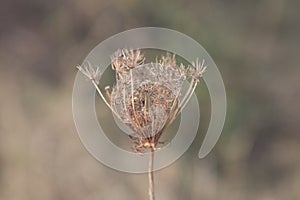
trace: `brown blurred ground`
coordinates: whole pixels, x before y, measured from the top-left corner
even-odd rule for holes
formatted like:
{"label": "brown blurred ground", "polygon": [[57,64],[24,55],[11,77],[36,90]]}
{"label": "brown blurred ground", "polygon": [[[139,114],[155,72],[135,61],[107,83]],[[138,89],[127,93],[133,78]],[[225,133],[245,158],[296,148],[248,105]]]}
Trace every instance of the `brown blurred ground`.
{"label": "brown blurred ground", "polygon": [[135,175],[120,173],[105,167],[93,159],[81,145],[74,126],[71,109],[72,86],[76,72],[74,66],[82,62],[87,53],[97,44],[111,35],[132,28],[146,26],[159,26],[178,30],[192,37],[202,44],[214,59],[222,74],[226,86],[228,98],[228,115],[223,135],[212,153],[206,159],[198,160],[197,155],[209,116],[209,108],[204,107],[209,103],[204,97],[202,106],[200,135],[185,155],[173,165],[156,173],[156,183],[157,199],[234,200],[248,199],[271,200],[293,200],[300,199],[300,136],[299,113],[300,45],[300,0],[287,0],[223,1],[219,0],[155,1],[138,0],[110,1],[78,1],[2,0],[0,6],[0,190],[0,200],[46,200],[143,199],[147,196],[147,179],[146,175]]}

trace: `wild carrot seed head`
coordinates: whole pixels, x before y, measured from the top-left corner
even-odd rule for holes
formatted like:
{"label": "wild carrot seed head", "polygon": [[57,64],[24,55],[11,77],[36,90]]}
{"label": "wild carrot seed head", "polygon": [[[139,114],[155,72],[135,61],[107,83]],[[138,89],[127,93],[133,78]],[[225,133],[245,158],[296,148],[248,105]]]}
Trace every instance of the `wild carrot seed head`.
{"label": "wild carrot seed head", "polygon": [[[98,87],[100,73],[99,69],[93,69],[89,64],[85,67],[78,66],[78,69],[92,81],[101,97],[117,117],[134,132],[130,137],[134,143],[134,149],[139,152],[149,149],[155,150],[163,131],[170,125],[186,105],[193,93],[200,79],[206,68],[203,60],[201,64],[197,59],[193,66],[186,67],[182,64],[178,65],[175,56],[168,53],[162,57],[154,63],[144,64],[145,58],[140,50],[135,50],[119,49],[111,57],[111,65],[116,74],[116,84],[110,92],[110,87],[105,87],[107,99],[105,99],[101,91]],[[183,82],[190,78],[190,86],[181,99],[180,98]]]}

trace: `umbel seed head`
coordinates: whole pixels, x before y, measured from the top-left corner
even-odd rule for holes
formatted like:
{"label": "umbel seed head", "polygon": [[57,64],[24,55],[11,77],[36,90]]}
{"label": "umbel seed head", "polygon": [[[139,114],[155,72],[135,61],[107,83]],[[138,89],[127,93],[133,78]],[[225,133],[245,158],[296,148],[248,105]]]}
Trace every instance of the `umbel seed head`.
{"label": "umbel seed head", "polygon": [[[111,104],[116,108],[122,119],[134,132],[136,137],[142,137],[147,140],[153,140],[156,135],[161,132],[168,119],[174,110],[176,102],[178,102],[178,95],[182,86],[184,79],[178,71],[158,63],[152,63],[148,64],[143,64],[123,73],[122,78],[116,79],[117,82],[111,95]],[[157,137],[154,141],[158,139]]]}
{"label": "umbel seed head", "polygon": [[[191,97],[200,79],[206,68],[204,61],[200,63],[196,59],[196,63],[191,66],[186,67],[182,64],[177,64],[175,56],[168,53],[164,55],[154,63],[144,63],[145,58],[140,50],[132,50],[122,49],[116,51],[111,57],[111,65],[116,74],[116,84],[110,93],[110,87],[105,87],[107,99],[105,99],[98,87],[98,80],[93,79],[94,75],[89,73],[99,72],[98,68],[95,70],[91,70],[90,67],[79,67],[79,70],[85,75],[92,80],[101,97],[116,116],[118,118],[134,132],[130,136],[134,143],[133,147],[135,151],[142,152],[148,149],[155,150],[163,132],[175,119],[186,105]],[[189,88],[180,99],[184,80],[188,80],[190,84]]]}

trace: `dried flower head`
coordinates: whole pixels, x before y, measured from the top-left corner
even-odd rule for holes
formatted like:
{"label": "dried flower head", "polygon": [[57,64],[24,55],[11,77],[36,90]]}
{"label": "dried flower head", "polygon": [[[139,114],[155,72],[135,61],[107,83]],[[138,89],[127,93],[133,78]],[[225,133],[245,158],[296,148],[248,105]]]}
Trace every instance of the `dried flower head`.
{"label": "dried flower head", "polygon": [[[193,93],[198,83],[206,68],[204,65],[204,60],[200,63],[197,58],[196,62],[191,66],[186,67],[182,64],[177,64],[175,56],[168,53],[153,63],[144,64],[145,58],[140,50],[130,50],[124,49],[117,50],[111,58],[111,65],[116,74],[116,84],[111,90],[109,86],[105,87],[106,99],[98,87],[99,81],[100,73],[98,68],[94,69],[89,65],[86,67],[78,67],[78,69],[92,81],[101,97],[107,105],[118,118],[134,132],[130,137],[133,141],[134,145],[134,150],[138,152],[143,152],[148,149],[152,151],[156,149],[160,138],[165,129],[173,122],[187,104]],[[190,86],[181,99],[179,99],[184,81],[188,79]]]}

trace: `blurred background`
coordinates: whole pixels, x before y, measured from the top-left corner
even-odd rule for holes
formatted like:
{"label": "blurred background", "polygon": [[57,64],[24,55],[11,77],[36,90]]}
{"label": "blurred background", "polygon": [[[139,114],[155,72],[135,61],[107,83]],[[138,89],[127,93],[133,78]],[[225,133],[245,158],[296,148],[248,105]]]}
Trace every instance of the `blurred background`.
{"label": "blurred background", "polygon": [[201,120],[198,136],[190,148],[177,162],[166,168],[155,173],[156,191],[157,199],[172,200],[190,199],[195,200],[254,200],[293,200],[300,199],[300,129],[299,120],[300,108],[299,104],[300,55],[300,0],[262,0],[246,1],[196,0],[150,1],[142,0],[82,1],[78,0],[52,1],[28,0],[2,0],[0,8],[0,180],[0,200],[51,200],[146,199],[148,182],[145,174],[138,175],[121,173],[106,167],[98,162],[85,150],[78,137],[72,117],[71,102],[73,82],[77,72],[75,68],[97,44],[110,36],[128,29],[146,26],[158,26],[172,29],[185,33],[199,42],[210,54],[222,74],[227,91],[228,103],[227,119],[222,136],[212,152],[204,159],[200,160],[197,156],[210,116],[210,106],[208,94],[204,83],[198,90],[201,108]]}

